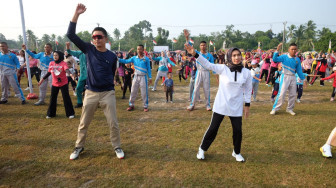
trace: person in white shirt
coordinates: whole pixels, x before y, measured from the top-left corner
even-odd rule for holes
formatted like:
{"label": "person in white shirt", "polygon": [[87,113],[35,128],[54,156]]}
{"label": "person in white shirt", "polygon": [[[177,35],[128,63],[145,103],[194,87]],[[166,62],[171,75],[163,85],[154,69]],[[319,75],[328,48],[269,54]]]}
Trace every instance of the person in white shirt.
{"label": "person in white shirt", "polygon": [[[214,140],[217,134],[220,124],[225,116],[229,116],[233,130],[233,141],[234,149],[232,155],[236,160],[243,163],[244,159],[240,153],[242,138],[242,119],[243,113],[246,119],[249,114],[249,108],[251,100],[252,84],[252,77],[250,71],[243,67],[241,51],[237,48],[231,48],[227,53],[228,66],[223,64],[212,64],[205,58],[197,53],[193,47],[188,44],[185,44],[185,49],[196,58],[198,63],[208,70],[211,70],[215,72],[219,75],[220,83],[213,107],[213,112],[210,125],[205,133],[198,151],[197,156],[198,159],[204,159],[204,152],[207,151]],[[244,102],[246,104],[243,111]]]}

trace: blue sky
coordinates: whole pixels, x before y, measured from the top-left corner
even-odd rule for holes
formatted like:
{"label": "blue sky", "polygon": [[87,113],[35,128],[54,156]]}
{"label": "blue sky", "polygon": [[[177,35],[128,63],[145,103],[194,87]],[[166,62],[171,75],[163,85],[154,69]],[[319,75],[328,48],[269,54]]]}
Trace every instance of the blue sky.
{"label": "blue sky", "polygon": [[[116,27],[120,30],[122,34],[131,26],[142,20],[148,20],[152,25],[153,33],[155,37],[157,27],[161,27],[170,31],[170,38],[177,37],[185,27],[191,30],[191,35],[206,34],[213,32],[225,30],[225,26],[231,24],[235,25],[235,29],[252,33],[258,30],[266,31],[272,27],[273,33],[279,33],[283,28],[283,22],[288,21],[287,26],[294,24],[298,25],[306,23],[308,20],[312,20],[317,24],[318,28],[327,27],[334,31],[336,30],[336,24],[333,13],[336,7],[336,0],[283,0],[279,1],[267,0],[230,0],[171,0],[167,1],[161,0],[145,0],[141,1],[135,0],[84,0],[80,1],[70,0],[59,0],[55,1],[47,0],[22,0],[24,7],[26,29],[32,29],[37,37],[41,38],[43,33],[61,35],[66,33],[69,22],[73,15],[76,5],[80,2],[87,6],[87,11],[79,18],[77,31],[87,30],[91,31],[98,23],[111,34]],[[4,34],[7,39],[17,39],[18,35],[22,34],[19,4],[19,0],[0,0],[2,7],[0,14],[1,18],[0,33]]]}

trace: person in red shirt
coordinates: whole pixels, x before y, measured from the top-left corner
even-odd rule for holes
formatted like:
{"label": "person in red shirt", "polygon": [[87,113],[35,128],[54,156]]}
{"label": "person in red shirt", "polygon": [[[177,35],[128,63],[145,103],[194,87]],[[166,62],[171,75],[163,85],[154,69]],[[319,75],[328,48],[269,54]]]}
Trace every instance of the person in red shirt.
{"label": "person in red shirt", "polygon": [[57,98],[59,91],[61,89],[65,109],[66,113],[66,116],[70,119],[74,118],[75,113],[69,93],[68,84],[68,79],[66,75],[66,73],[71,74],[68,67],[66,62],[62,61],[64,60],[64,55],[63,53],[59,51],[55,51],[53,54],[54,61],[50,62],[48,70],[48,73],[40,80],[39,85],[41,85],[45,79],[46,80],[51,74],[52,76],[52,84],[50,102],[48,109],[46,118],[48,119],[56,116]]}
{"label": "person in red shirt", "polygon": [[[326,73],[326,69],[328,68],[328,62],[327,64],[326,54],[323,53],[321,57],[321,58],[316,59],[317,63],[316,70],[316,74],[314,75],[321,75],[321,78],[323,78],[324,78]],[[310,85],[313,85],[317,77],[318,76],[314,76],[311,82],[310,81]],[[324,81],[321,79],[320,82],[320,86],[324,86]]]}
{"label": "person in red shirt", "polygon": [[334,99],[336,91],[336,67],[333,67],[333,69],[334,73],[329,76],[325,78],[320,79],[323,80],[321,81],[332,79],[332,78],[334,79],[333,84],[333,88],[331,97],[330,101],[334,101]]}

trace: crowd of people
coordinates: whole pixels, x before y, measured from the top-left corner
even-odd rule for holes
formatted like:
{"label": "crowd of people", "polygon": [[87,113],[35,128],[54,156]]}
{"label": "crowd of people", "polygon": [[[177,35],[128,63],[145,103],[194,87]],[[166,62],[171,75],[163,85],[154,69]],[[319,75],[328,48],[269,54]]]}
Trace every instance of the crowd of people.
{"label": "crowd of people", "polygon": [[[206,41],[201,41],[198,52],[189,39],[189,32],[184,30],[186,40],[185,51],[173,52],[163,51],[159,53],[147,52],[143,45],[139,44],[135,53],[132,48],[128,53],[118,52],[112,52],[106,49],[107,33],[103,27],[96,27],[92,32],[93,44],[84,42],[75,34],[78,19],[86,10],[85,5],[79,4],[69,25],[67,36],[81,51],[74,51],[70,49],[70,42],[66,43],[66,51],[53,51],[51,44],[47,43],[44,47],[44,52],[37,53],[28,49],[24,44],[18,54],[10,52],[6,42],[0,42],[0,70],[2,94],[0,104],[5,104],[10,94],[10,87],[14,90],[15,96],[21,100],[21,104],[27,104],[22,89],[21,77],[27,76],[27,63],[25,53],[29,54],[29,67],[31,78],[35,75],[39,88],[39,99],[34,105],[44,105],[49,83],[51,90],[50,100],[46,118],[52,118],[56,116],[57,97],[60,89],[62,94],[67,118],[75,118],[74,108],[82,108],[75,148],[69,159],[77,159],[84,148],[88,127],[99,104],[102,108],[110,128],[110,138],[118,158],[124,158],[124,153],[121,147],[121,142],[116,112],[116,103],[115,92],[116,86],[120,86],[123,94],[121,99],[126,99],[127,88],[130,93],[127,111],[135,110],[135,101],[140,89],[144,112],[149,112],[149,91],[156,92],[159,84],[163,86],[165,94],[165,101],[173,103],[173,95],[176,89],[172,78],[174,65],[180,82],[190,80],[188,98],[190,104],[185,108],[189,111],[195,110],[196,101],[200,101],[200,88],[203,87],[205,105],[205,109],[213,112],[209,128],[206,130],[197,154],[197,159],[205,159],[204,154],[216,137],[218,129],[224,117],[229,116],[233,130],[233,143],[234,147],[232,155],[236,160],[241,162],[245,160],[240,152],[242,139],[242,119],[243,115],[248,118],[250,103],[257,101],[258,87],[263,82],[273,89],[269,97],[273,104],[270,114],[274,115],[280,109],[288,90],[288,104],[286,112],[295,116],[294,108],[295,102],[300,103],[304,87],[308,83],[311,87],[320,77],[320,86],[324,86],[324,80],[334,79],[330,101],[334,101],[336,90],[336,68],[335,63],[336,53],[312,52],[299,52],[296,44],[290,44],[287,52],[280,53],[282,42],[276,48],[265,51],[258,50],[253,52],[236,48],[222,49],[216,52],[208,52]],[[325,157],[332,157],[331,146],[335,146],[336,134],[336,127],[331,133],[327,142],[320,150]],[[211,72],[215,74],[218,86],[218,91],[212,108],[210,102],[210,84]],[[70,82],[73,94],[77,99],[77,104],[73,106],[69,93],[69,84]],[[152,68],[156,75],[155,81],[152,87]],[[29,84],[25,90],[29,90]]]}

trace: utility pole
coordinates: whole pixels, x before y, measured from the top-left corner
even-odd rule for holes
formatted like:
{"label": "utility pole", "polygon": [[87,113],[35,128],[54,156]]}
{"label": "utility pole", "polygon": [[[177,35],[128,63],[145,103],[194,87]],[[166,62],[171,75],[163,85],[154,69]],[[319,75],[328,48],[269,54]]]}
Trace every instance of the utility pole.
{"label": "utility pole", "polygon": [[282,49],[282,53],[283,51],[285,40],[285,33],[286,31],[285,30],[287,22],[286,20],[283,24],[284,24],[283,38],[282,44],[283,42]]}

